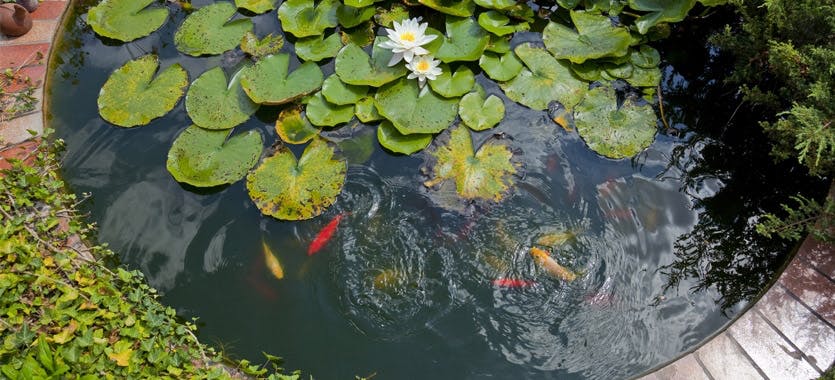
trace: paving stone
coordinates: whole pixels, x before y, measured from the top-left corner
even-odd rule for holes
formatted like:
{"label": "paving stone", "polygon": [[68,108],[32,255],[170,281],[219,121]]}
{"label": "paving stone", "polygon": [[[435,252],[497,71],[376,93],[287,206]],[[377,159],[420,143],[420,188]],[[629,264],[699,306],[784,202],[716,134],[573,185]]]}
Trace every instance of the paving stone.
{"label": "paving stone", "polygon": [[40,143],[40,139],[37,138],[0,150],[0,170],[8,169],[12,165],[7,161],[10,159],[26,159],[25,163],[30,164],[34,161],[34,157],[32,154],[37,148]]}
{"label": "paving stone", "polygon": [[825,319],[830,324],[835,325],[835,288],[835,284],[826,277],[819,273],[803,260],[796,259],[789,266],[780,277],[779,282],[800,299],[805,304]]}
{"label": "paving stone", "polygon": [[741,349],[727,334],[724,333],[717,336],[695,352],[697,356],[714,379],[755,380],[765,379],[756,369],[754,365]]}
{"label": "paving stone", "polygon": [[50,45],[49,43],[37,43],[39,44],[21,45],[0,46],[0,69],[12,68],[16,69],[25,63],[28,65],[37,63],[33,62],[37,56],[37,52],[42,52],[45,62]]}
{"label": "paving stone", "polygon": [[67,1],[41,1],[38,8],[31,14],[33,19],[37,20],[50,19],[57,19],[61,17],[63,13],[67,6]]}
{"label": "paving stone", "polygon": [[42,113],[39,106],[37,111],[11,120],[0,124],[0,147],[14,145],[32,138],[32,134],[27,131],[33,129],[39,136],[43,131],[43,120]]}
{"label": "paving stone", "polygon": [[654,373],[659,380],[710,380],[710,379],[691,353]]}
{"label": "paving stone", "polygon": [[[46,71],[46,65],[35,65],[21,68],[18,72],[18,78],[22,79],[29,78],[32,86],[41,87],[44,82]],[[11,93],[18,92],[23,90],[30,85],[22,81],[16,82],[4,88],[4,92]]]}
{"label": "paving stone", "polygon": [[829,244],[820,242],[810,236],[803,243],[800,248],[797,256],[802,259],[807,261],[813,267],[827,276],[831,279],[835,279],[835,247]]}
{"label": "paving stone", "polygon": [[728,333],[739,343],[742,348],[760,369],[771,379],[816,379],[820,374],[807,362],[803,359],[801,353],[793,349],[789,343],[782,337],[761,317],[757,313],[749,311],[730,326]]}

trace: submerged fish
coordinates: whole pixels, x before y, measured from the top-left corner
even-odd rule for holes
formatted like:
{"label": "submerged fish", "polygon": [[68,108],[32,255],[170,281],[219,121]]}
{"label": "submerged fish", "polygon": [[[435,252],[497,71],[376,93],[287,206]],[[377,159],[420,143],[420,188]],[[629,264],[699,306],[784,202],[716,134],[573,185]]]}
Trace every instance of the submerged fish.
{"label": "submerged fish", "polygon": [[549,248],[554,248],[576,238],[577,233],[573,231],[564,231],[560,232],[547,233],[541,236],[534,242],[538,245]]}
{"label": "submerged fish", "polygon": [[530,250],[530,254],[534,257],[535,261],[552,276],[559,278],[565,281],[570,282],[576,279],[577,275],[559,264],[552,258],[548,252],[539,248],[533,247]]}
{"label": "submerged fish", "polygon": [[276,255],[275,255],[267,244],[266,241],[262,240],[262,248],[264,256],[266,266],[275,278],[281,280],[284,276],[284,271]]}
{"label": "submerged fish", "polygon": [[307,254],[309,256],[313,255],[323,248],[331,238],[335,232],[341,220],[345,215],[343,212],[332,219],[317,235],[314,239],[309,246]]}
{"label": "submerged fish", "polygon": [[374,288],[378,290],[387,292],[392,290],[399,285],[405,282],[404,274],[400,271],[393,269],[385,269],[378,274],[374,277],[373,284]]}
{"label": "submerged fish", "polygon": [[499,278],[492,281],[493,285],[498,287],[513,288],[517,288],[530,287],[536,283],[533,281],[519,279],[507,278]]}

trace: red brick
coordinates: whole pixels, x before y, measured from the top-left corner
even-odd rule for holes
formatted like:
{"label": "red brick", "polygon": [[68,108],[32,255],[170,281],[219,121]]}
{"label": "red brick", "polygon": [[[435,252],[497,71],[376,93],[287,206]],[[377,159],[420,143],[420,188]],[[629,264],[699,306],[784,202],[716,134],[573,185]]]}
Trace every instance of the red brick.
{"label": "red brick", "polygon": [[814,269],[803,260],[794,259],[781,276],[779,280],[788,290],[799,298],[802,302],[808,306],[831,324],[835,324],[835,299],[832,294],[835,294],[835,284]]}
{"label": "red brick", "polygon": [[830,244],[819,242],[809,235],[801,246],[798,253],[798,257],[802,258],[818,270],[826,275],[831,279],[835,278],[835,248]]}
{"label": "red brick", "polygon": [[31,14],[34,19],[57,19],[61,17],[67,5],[67,1],[42,1],[37,9]]}
{"label": "red brick", "polygon": [[7,159],[26,159],[25,163],[30,164],[34,161],[34,156],[30,154],[35,151],[40,143],[40,139],[33,139],[4,149],[0,151],[0,170],[4,170],[10,168],[11,166]]}
{"label": "red brick", "polygon": [[38,43],[40,44],[4,46],[0,46],[0,69],[11,68],[17,68],[25,63],[26,65],[36,64],[37,52],[41,52],[43,55],[43,61],[45,61],[49,48],[50,44],[46,43]]}
{"label": "red brick", "polygon": [[[31,86],[40,87],[43,83],[45,76],[46,65],[37,65],[35,66],[28,66],[21,69],[18,73],[18,77],[22,79],[28,77],[31,79]],[[18,92],[26,88],[27,83],[17,82],[3,88],[4,92],[10,93],[14,92]]]}

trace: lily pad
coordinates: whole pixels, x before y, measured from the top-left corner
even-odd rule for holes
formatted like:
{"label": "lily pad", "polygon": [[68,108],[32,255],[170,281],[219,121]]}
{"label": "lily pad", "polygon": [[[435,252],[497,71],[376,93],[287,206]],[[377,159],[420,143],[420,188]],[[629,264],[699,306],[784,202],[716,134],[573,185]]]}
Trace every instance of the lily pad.
{"label": "lily pad", "polygon": [[328,102],[324,97],[321,92],[318,92],[305,99],[306,106],[306,114],[309,121],[314,125],[319,126],[330,127],[345,123],[351,120],[354,116],[354,107],[352,104],[344,105],[338,105]]}
{"label": "lily pad", "polygon": [[280,113],[275,126],[277,133],[282,141],[291,144],[302,144],[311,140],[318,135],[320,130],[310,123],[302,111],[301,107],[291,107],[284,110]]}
{"label": "lily pad", "polygon": [[432,142],[433,134],[417,134],[403,135],[388,121],[383,121],[379,126],[377,130],[377,138],[380,144],[385,148],[390,151],[407,155],[415,153],[424,149]]}
{"label": "lily pad", "polygon": [[501,200],[513,182],[512,175],[516,173],[516,168],[511,161],[513,155],[509,148],[495,140],[491,140],[484,144],[476,153],[473,147],[469,129],[462,127],[455,127],[450,132],[448,143],[439,146],[430,153],[435,161],[432,169],[432,178],[423,184],[428,187],[432,187],[448,179],[454,180],[458,194],[465,199],[481,199],[497,201]]}
{"label": "lily pad", "polygon": [[682,21],[695,4],[697,0],[628,0],[629,7],[637,11],[642,11],[649,12],[639,17],[635,20],[635,24],[638,28],[639,33],[645,34],[654,26],[660,23],[670,23]]}
{"label": "lily pad", "polygon": [[443,72],[434,80],[428,82],[433,91],[442,96],[448,98],[459,97],[465,94],[471,90],[475,83],[475,77],[471,69],[466,66],[460,66],[453,74],[448,66],[444,65],[442,67]]}
{"label": "lily pad", "polygon": [[485,8],[499,10],[504,10],[512,8],[516,5],[516,0],[474,0],[477,5]]}
{"label": "lily pad", "polygon": [[461,100],[459,104],[459,114],[465,125],[476,131],[480,131],[492,128],[498,124],[505,117],[505,107],[502,99],[494,95],[491,95],[485,99],[482,88],[479,85],[476,91],[466,94]]}
{"label": "lily pad", "polygon": [[91,8],[87,15],[87,22],[98,35],[125,42],[131,41],[149,35],[161,27],[168,18],[169,12],[166,7],[148,7],[155,0],[102,0],[99,4]]}
{"label": "lily pad", "polygon": [[275,9],[276,0],[235,0],[235,5],[239,8],[245,9],[251,12],[258,14],[265,13]]}
{"label": "lily pad", "polygon": [[490,36],[474,19],[467,17],[461,18],[457,17],[447,16],[445,24],[446,35],[441,35],[433,30],[427,29],[427,33],[432,33],[439,36],[426,47],[435,57],[445,63],[457,61],[475,61],[479,59],[484,51],[490,40]]}
{"label": "lily pad", "polygon": [[617,159],[631,157],[648,147],[653,142],[656,131],[656,114],[650,105],[638,105],[633,98],[627,98],[619,109],[617,105],[617,95],[611,87],[599,87],[589,91],[584,100],[575,109],[575,125],[578,132],[592,150],[606,157]]}
{"label": "lily pad", "polygon": [[453,16],[466,17],[472,16],[475,9],[475,3],[471,0],[418,0],[418,2],[428,7],[436,10],[442,13]]}
{"label": "lily pad", "polygon": [[341,39],[344,46],[352,43],[360,47],[364,47],[373,43],[376,37],[374,30],[376,25],[372,22],[367,22],[356,27],[348,29],[344,29],[340,31]]}
{"label": "lily pad", "polygon": [[516,46],[515,53],[527,67],[511,80],[500,85],[510,99],[536,110],[545,110],[552,101],[557,101],[569,110],[582,100],[588,88],[588,84],[574,77],[567,63],[557,60],[544,49],[537,48],[528,43]]}
{"label": "lily pad", "polygon": [[314,4],[314,0],[287,0],[278,8],[278,17],[281,22],[283,30],[299,38],[319,35],[323,34],[326,29],[333,28],[338,25],[337,10],[340,5],[339,1],[333,0],[321,0],[318,4]]}
{"label": "lily pad", "polygon": [[178,64],[171,65],[153,78],[159,67],[158,56],[150,54],[128,62],[113,72],[105,83],[100,92],[97,103],[100,115],[108,122],[123,127],[131,127],[149,124],[151,120],[164,115],[174,108],[188,85],[188,76],[186,71]]}
{"label": "lily pad", "polygon": [[345,5],[357,8],[367,7],[372,5],[379,0],[345,0],[344,3]]}
{"label": "lily pad", "polygon": [[444,99],[425,87],[422,91],[418,86],[417,81],[402,79],[396,82],[387,85],[378,90],[375,97],[377,107],[379,114],[391,121],[394,126],[400,133],[405,135],[418,133],[423,134],[437,133],[449,127],[456,118],[458,105],[458,99]]}
{"label": "lily pad", "polygon": [[379,87],[406,75],[407,71],[404,65],[387,66],[393,54],[391,50],[380,47],[380,44],[388,40],[386,37],[377,37],[372,48],[372,53],[370,58],[362,48],[354,44],[349,44],[343,47],[337,55],[335,62],[335,71],[342,82],[353,85],[365,85],[375,87]]}
{"label": "lily pad", "polygon": [[661,61],[659,52],[655,49],[647,45],[642,45],[637,49],[633,49],[630,53],[630,62],[634,65],[643,68],[650,69],[658,67]]}
{"label": "lily pad", "polygon": [[237,72],[227,84],[227,78],[221,67],[216,67],[204,73],[193,82],[189,89],[185,100],[186,110],[193,123],[202,128],[214,130],[230,129],[248,120],[252,114],[256,112],[259,106],[251,101],[243,90],[240,84],[241,71]]}
{"label": "lily pad", "polygon": [[346,5],[340,5],[337,10],[337,18],[340,26],[347,28],[351,28],[359,25],[371,19],[376,13],[376,9],[373,7],[367,6],[369,7],[358,8]]}
{"label": "lily pad", "polygon": [[238,46],[246,32],[252,30],[254,24],[248,19],[241,19],[229,21],[236,12],[236,8],[233,4],[226,2],[219,2],[201,8],[187,17],[174,36],[174,41],[179,51],[185,54],[195,56],[217,54],[233,49]]}
{"label": "lily pad", "polygon": [[[378,8],[377,13],[374,17],[376,23],[381,26],[388,28],[392,28],[395,21],[399,23],[404,20],[410,18],[409,12],[404,5],[396,3],[392,4],[390,9]],[[351,4],[346,0],[346,5],[357,6]]]}
{"label": "lily pad", "polygon": [[515,25],[510,25],[510,19],[502,13],[495,11],[488,11],[479,15],[478,20],[478,24],[487,31],[497,36],[503,36],[520,31],[528,30],[530,26],[526,23],[523,23]]}
{"label": "lily pad", "polygon": [[210,187],[233,183],[243,178],[250,169],[257,163],[263,148],[263,141],[260,133],[253,130],[230,137],[231,130],[221,130],[211,131],[192,125],[184,130],[175,140],[168,154],[166,166],[168,170],[177,181],[199,187]]}
{"label": "lily pad", "polygon": [[487,52],[480,58],[479,65],[488,77],[496,81],[502,82],[511,80],[523,71],[524,65],[512,50],[504,54],[499,54]]}
{"label": "lily pad", "polygon": [[359,86],[349,85],[341,82],[337,76],[332,75],[325,79],[321,91],[326,100],[331,103],[337,105],[342,105],[355,104],[362,99],[366,97],[368,90],[368,86]]}
{"label": "lily pad", "polygon": [[319,215],[336,200],[344,185],[347,166],[344,161],[334,159],[334,150],[322,139],[314,139],[297,162],[295,155],[286,147],[280,147],[274,155],[263,160],[260,166],[247,176],[247,189],[251,198],[262,213],[283,220],[300,220],[309,219]]}
{"label": "lily pad", "polygon": [[305,61],[316,62],[329,58],[335,57],[343,45],[339,34],[334,33],[327,37],[323,35],[306,37],[297,40],[294,46],[296,54]]}
{"label": "lily pad", "polygon": [[280,105],[294,100],[316,91],[321,87],[324,75],[318,65],[312,62],[305,62],[288,75],[289,55],[284,53],[268,56],[258,62],[254,65],[243,70],[241,80],[241,85],[249,97],[256,103],[274,105]]}
{"label": "lily pad", "polygon": [[377,111],[375,103],[374,98],[369,96],[359,100],[355,106],[355,114],[360,121],[364,123],[368,123],[385,119]]}
{"label": "lily pad", "polygon": [[492,52],[500,54],[505,54],[511,50],[510,39],[511,36],[503,37],[492,35],[488,44],[485,49],[485,52]]}
{"label": "lily pad", "polygon": [[628,79],[626,79],[629,84],[635,87],[656,87],[660,82],[663,75],[659,67],[645,68],[634,66],[632,74]]}
{"label": "lily pad", "polygon": [[605,57],[618,57],[627,55],[632,38],[628,30],[623,27],[614,27],[608,16],[581,11],[571,11],[570,14],[577,31],[556,22],[550,22],[543,31],[543,40],[547,49],[558,59],[567,59],[575,63],[582,63],[587,60]]}
{"label": "lily pad", "polygon": [[240,46],[242,51],[248,54],[254,58],[259,59],[265,56],[278,53],[284,45],[284,40],[283,36],[279,35],[270,34],[259,40],[257,36],[252,32],[248,30],[243,37]]}

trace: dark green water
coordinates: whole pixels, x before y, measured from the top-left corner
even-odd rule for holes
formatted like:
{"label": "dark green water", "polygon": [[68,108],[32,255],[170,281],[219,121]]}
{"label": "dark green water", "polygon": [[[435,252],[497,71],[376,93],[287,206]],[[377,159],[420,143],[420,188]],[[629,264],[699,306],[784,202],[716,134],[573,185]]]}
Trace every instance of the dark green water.
{"label": "dark green water", "polygon": [[[761,289],[785,259],[791,246],[751,236],[750,218],[801,189],[820,192],[820,183],[807,179],[791,166],[771,164],[763,137],[756,134],[755,115],[742,110],[728,123],[736,105],[731,91],[716,80],[727,73],[706,69],[723,66],[698,42],[700,24],[682,30],[666,44],[665,100],[677,134],[659,134],[652,146],[633,160],[610,161],[591,152],[575,133],[563,131],[542,112],[534,112],[504,98],[508,116],[497,129],[475,135],[476,145],[502,131],[525,166],[525,176],[505,202],[494,205],[467,205],[448,192],[423,189],[422,158],[388,155],[373,139],[374,125],[327,132],[333,138],[356,143],[342,146],[352,163],[342,195],[323,216],[304,222],[283,222],[262,216],[249,199],[243,182],[205,192],[177,184],[164,168],[167,152],[176,135],[190,124],[182,103],[170,114],[141,128],[123,129],[109,125],[97,115],[96,98],[109,73],[127,61],[150,52],[159,53],[163,67],[180,61],[192,80],[209,68],[222,64],[230,74],[237,63],[234,57],[193,58],[179,54],[170,41],[184,14],[178,12],[158,33],[125,45],[99,40],[83,22],[86,6],[79,4],[56,53],[50,88],[48,122],[67,143],[63,174],[73,191],[93,194],[84,206],[100,229],[99,240],[118,252],[126,266],[140,269],[183,318],[199,317],[201,340],[221,347],[232,356],[260,361],[262,351],[285,357],[287,368],[299,368],[319,379],[343,379],[376,373],[379,378],[507,378],[612,379],[633,376],[678,355],[722,327]],[[551,279],[538,272],[527,252],[536,237],[552,229],[579,231],[578,238],[560,251],[558,261],[582,274],[572,284]],[[265,107],[238,130],[259,130],[268,146],[278,139],[273,127],[279,108]],[[339,213],[346,215],[332,241],[316,256],[306,256],[307,245],[324,225]],[[270,246],[283,263],[287,278],[275,281],[263,263],[262,242]],[[373,278],[387,269],[404,273],[404,284],[386,293],[373,287]],[[493,279],[508,276],[537,279],[531,288],[503,289],[490,285]],[[254,18],[259,36],[278,29],[275,12]],[[721,231],[706,244],[697,233],[705,226]],[[690,55],[672,49],[685,41],[692,44]],[[488,92],[503,96],[496,85],[480,78]],[[724,243],[743,241],[740,248]]]}

